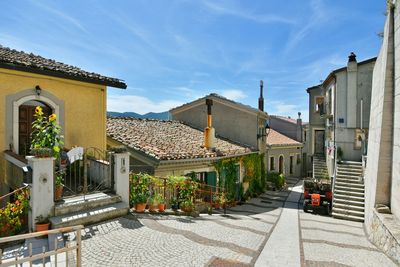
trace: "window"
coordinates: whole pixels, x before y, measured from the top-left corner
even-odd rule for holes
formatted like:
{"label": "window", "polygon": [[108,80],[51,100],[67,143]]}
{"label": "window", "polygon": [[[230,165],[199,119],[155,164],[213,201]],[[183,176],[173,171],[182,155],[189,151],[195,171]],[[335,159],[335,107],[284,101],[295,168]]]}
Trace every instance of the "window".
{"label": "window", "polygon": [[304,140],[303,138],[304,142],[304,144],[307,140],[307,131],[304,131]]}
{"label": "window", "polygon": [[317,112],[321,114],[325,113],[324,112],[324,98],[323,96],[319,96],[315,98],[315,112]]}
{"label": "window", "polygon": [[297,154],[296,164],[300,164],[301,162],[300,154]]}
{"label": "window", "polygon": [[270,157],[270,170],[275,170],[274,157]]}

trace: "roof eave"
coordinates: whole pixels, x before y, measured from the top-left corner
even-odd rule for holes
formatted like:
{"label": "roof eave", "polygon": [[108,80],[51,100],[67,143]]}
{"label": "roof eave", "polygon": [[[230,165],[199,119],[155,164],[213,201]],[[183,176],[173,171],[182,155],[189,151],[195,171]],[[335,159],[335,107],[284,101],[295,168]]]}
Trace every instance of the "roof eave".
{"label": "roof eave", "polygon": [[20,71],[43,75],[50,76],[72,80],[102,85],[108,86],[116,88],[125,89],[127,88],[127,86],[124,82],[120,82],[104,81],[96,79],[88,78],[80,76],[75,76],[55,71],[48,70],[44,69],[32,68],[27,66],[23,66],[14,64],[10,64],[2,62],[0,62],[0,68],[1,68]]}

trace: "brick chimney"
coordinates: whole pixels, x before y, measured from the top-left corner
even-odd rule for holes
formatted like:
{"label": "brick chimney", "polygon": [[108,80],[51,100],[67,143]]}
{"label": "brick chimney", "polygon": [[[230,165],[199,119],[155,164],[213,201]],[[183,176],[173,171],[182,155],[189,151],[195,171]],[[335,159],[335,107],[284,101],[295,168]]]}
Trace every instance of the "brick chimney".
{"label": "brick chimney", "polygon": [[212,107],[213,103],[212,99],[206,99],[207,111],[207,126],[204,131],[204,146],[208,149],[214,149],[215,147],[215,130],[212,126]]}
{"label": "brick chimney", "polygon": [[260,111],[264,111],[264,105],[263,90],[263,80],[260,80],[260,96],[258,102],[258,107]]}
{"label": "brick chimney", "polygon": [[296,140],[300,142],[305,141],[303,140],[302,139],[302,125],[301,112],[298,112],[298,117],[296,123],[297,121],[296,134],[296,138],[297,136]]}

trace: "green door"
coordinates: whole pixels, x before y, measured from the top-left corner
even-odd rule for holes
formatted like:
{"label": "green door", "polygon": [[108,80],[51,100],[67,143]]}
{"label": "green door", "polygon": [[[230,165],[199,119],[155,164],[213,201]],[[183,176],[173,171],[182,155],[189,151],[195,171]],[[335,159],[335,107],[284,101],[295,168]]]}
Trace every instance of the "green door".
{"label": "green door", "polygon": [[206,184],[209,185],[214,186],[213,189],[214,192],[216,188],[215,189],[216,183],[216,172],[207,172],[206,179]]}

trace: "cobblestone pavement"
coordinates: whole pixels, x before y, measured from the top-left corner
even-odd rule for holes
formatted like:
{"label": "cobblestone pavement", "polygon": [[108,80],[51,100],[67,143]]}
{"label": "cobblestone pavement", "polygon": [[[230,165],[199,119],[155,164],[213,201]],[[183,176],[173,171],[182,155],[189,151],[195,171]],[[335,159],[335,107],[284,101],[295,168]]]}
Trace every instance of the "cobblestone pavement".
{"label": "cobblestone pavement", "polygon": [[[291,217],[294,213],[293,227],[297,227],[298,238],[294,238],[294,248],[298,247],[301,266],[395,266],[393,262],[367,240],[363,231],[362,224],[338,220],[326,217],[305,213],[292,204],[292,197],[285,201],[290,192],[288,190],[279,192],[268,191],[260,197],[240,206],[228,209],[225,216],[221,210],[211,215],[202,215],[196,218],[183,216],[161,215],[130,215],[99,224],[87,227],[82,233],[83,237],[83,251],[82,258],[83,266],[243,266],[254,266],[264,247],[282,246],[285,239],[270,238],[275,229],[278,229],[283,209],[292,208]],[[284,264],[291,255],[278,255],[270,266],[289,266]],[[289,186],[293,186],[298,180],[292,179]],[[294,231],[287,231],[288,235]]]}

